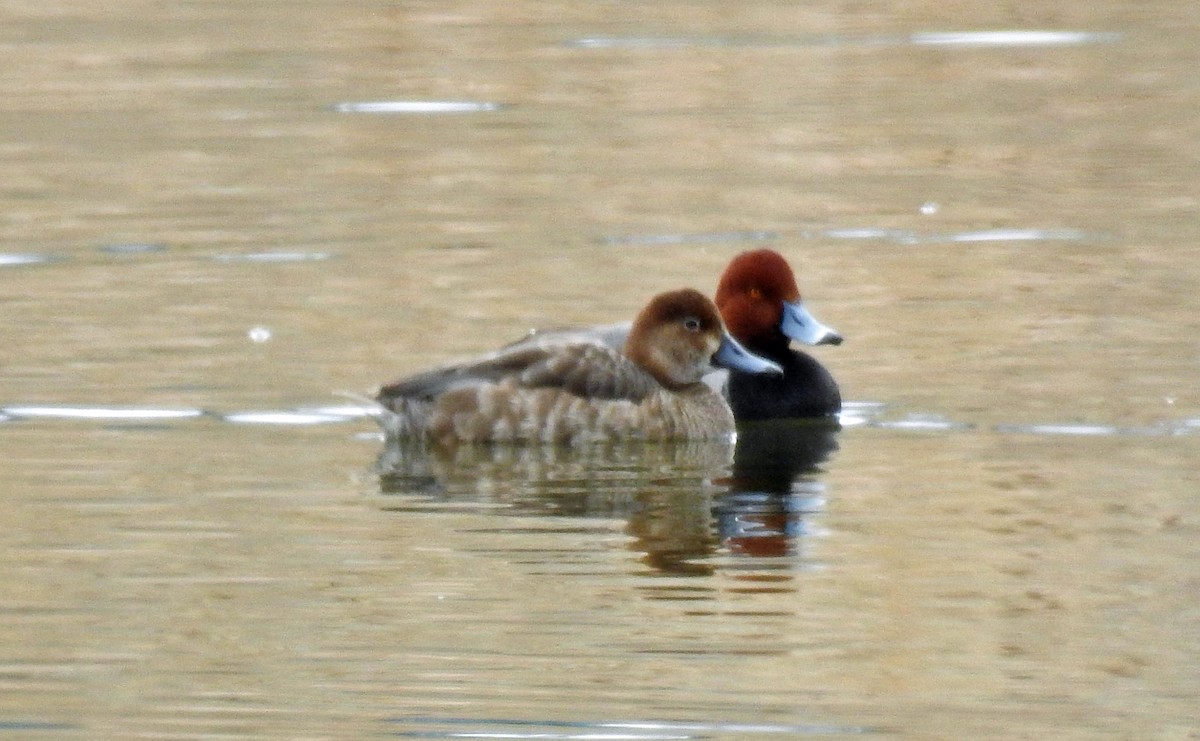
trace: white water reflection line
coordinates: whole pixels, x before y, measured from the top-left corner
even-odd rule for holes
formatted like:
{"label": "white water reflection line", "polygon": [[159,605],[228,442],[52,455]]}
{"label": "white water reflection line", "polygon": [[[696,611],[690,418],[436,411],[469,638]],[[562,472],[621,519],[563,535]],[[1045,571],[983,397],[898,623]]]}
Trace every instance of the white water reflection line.
{"label": "white water reflection line", "polygon": [[[18,404],[0,407],[0,423],[16,424],[23,421],[46,420],[70,420],[121,423],[156,423],[207,418],[240,425],[293,426],[340,424],[379,416],[380,407],[365,401],[358,404],[338,404],[307,406],[277,410],[248,410],[223,413],[196,408],[131,407],[110,405]],[[1200,418],[1189,418],[1142,426],[1123,426],[1101,423],[1001,423],[989,429],[996,433],[1050,436],[1174,436],[1200,434]],[[875,401],[847,401],[838,417],[842,427],[866,427],[903,432],[972,432],[980,429],[976,424],[952,419],[933,413],[910,413],[902,417],[886,418],[887,404]]]}
{"label": "white water reflection line", "polygon": [[682,741],[707,738],[715,734],[735,734],[739,737],[768,736],[789,736],[866,735],[880,732],[869,727],[816,724],[765,724],[722,722],[631,721],[571,721],[415,717],[387,719],[390,724],[413,728],[396,734],[401,737],[418,738],[526,739],[656,741],[671,739]]}
{"label": "white water reflection line", "polygon": [[1029,47],[1068,46],[1097,43],[1113,43],[1122,40],[1122,34],[1118,33],[1074,31],[1023,30],[976,31],[978,32],[926,32],[913,34],[908,41],[912,44],[919,46],[978,47]]}
{"label": "white water reflection line", "polygon": [[902,46],[966,48],[1049,47],[1118,42],[1124,38],[1122,33],[1073,30],[1044,30],[1010,29],[986,31],[949,31],[919,32],[908,35],[866,35],[852,36],[821,34],[801,36],[726,35],[666,36],[589,36],[564,41],[565,45],[573,48],[599,50],[615,49],[638,50],[663,50],[697,48],[802,47],[883,47]]}
{"label": "white water reflection line", "polygon": [[399,100],[391,101],[344,102],[333,105],[333,110],[343,113],[400,114],[434,115],[439,114],[462,114],[499,111],[507,107],[505,104],[487,101],[423,100]]}
{"label": "white water reflection line", "polygon": [[1036,242],[1069,241],[1108,241],[1112,238],[1106,234],[1071,228],[1003,228],[945,233],[923,233],[913,231],[871,227],[846,227],[821,230],[801,230],[801,236],[810,239],[822,237],[841,240],[883,241],[906,245],[954,243]]}
{"label": "white water reflection line", "polygon": [[878,241],[904,245],[914,245],[958,243],[1043,242],[1063,241],[1104,242],[1112,240],[1110,235],[1073,228],[1039,228],[1033,227],[1003,228],[944,233],[906,230],[877,227],[835,227],[823,229],[803,228],[788,231],[758,230],[688,233],[652,233],[602,236],[599,241],[607,246],[642,245],[654,246],[665,245],[773,241],[793,233],[799,239],[812,240],[825,239],[844,240]]}
{"label": "white water reflection line", "polygon": [[[369,415],[361,410],[346,408],[317,408],[314,409],[245,411],[219,415],[223,421],[233,424],[240,424],[274,426],[292,426],[330,424],[347,422]],[[344,409],[347,411],[332,411],[335,409]]]}
{"label": "white water reflection line", "polygon": [[852,427],[865,425],[878,418],[885,412],[887,406],[884,402],[872,401],[844,401],[842,409],[838,416],[838,422],[843,427]]}
{"label": "white water reflection line", "polygon": [[130,407],[101,405],[90,406],[76,405],[13,405],[0,407],[0,422],[17,422],[25,420],[64,420],[137,423],[178,421],[205,418],[214,419],[230,423],[272,426],[285,425],[306,425],[343,423],[377,415],[377,406],[343,404],[306,407],[284,410],[251,410],[222,414],[195,408]]}
{"label": "white water reflection line", "polygon": [[919,414],[911,414],[904,418],[895,420],[879,420],[867,423],[878,428],[919,432],[941,432],[970,430],[974,428],[972,424],[948,419],[939,415]]}
{"label": "white water reflection line", "polygon": [[0,413],[16,419],[67,419],[113,421],[162,421],[199,418],[205,415],[204,410],[187,408],[144,408],[99,406],[93,407],[58,405],[28,405],[24,406],[9,406],[0,408]]}
{"label": "white water reflection line", "polygon": [[269,252],[237,253],[226,253],[215,255],[214,259],[221,262],[240,262],[273,263],[319,261],[331,259],[331,254],[324,252],[282,251],[271,251]]}
{"label": "white water reflection line", "polygon": [[565,41],[566,46],[584,49],[663,49],[709,47],[795,46],[805,46],[828,45],[838,43],[839,37],[835,36],[779,38],[756,36],[714,36],[679,36],[641,37],[601,36],[585,37]]}
{"label": "white water reflection line", "polygon": [[381,406],[373,402],[365,402],[361,404],[350,404],[328,405],[302,408],[298,411],[320,414],[348,419],[359,419],[379,416],[382,410]]}
{"label": "white water reflection line", "polygon": [[953,242],[996,242],[1019,241],[1081,241],[1098,236],[1076,229],[1047,229],[1011,228],[964,232],[947,235],[946,240]]}
{"label": "white water reflection line", "polygon": [[1042,436],[1093,437],[1117,436],[1144,437],[1190,435],[1200,433],[1200,418],[1189,418],[1175,421],[1165,420],[1156,424],[1136,426],[1123,426],[1105,423],[1067,422],[1003,423],[982,427],[973,422],[954,420],[939,414],[914,412],[898,417],[887,418],[887,406],[884,402],[861,401],[846,401],[839,416],[839,422],[843,428],[866,427],[892,431],[921,433],[989,431],[994,433]]}
{"label": "white water reflection line", "polygon": [[1171,434],[1171,428],[1121,428],[1116,426],[1103,424],[1067,423],[1037,423],[1033,424],[1002,424],[995,427],[995,432],[1052,436],[1102,436]]}
{"label": "white water reflection line", "polygon": [[838,228],[812,232],[806,231],[801,234],[807,238],[822,237],[843,240],[871,240],[888,241],[903,244],[915,244],[921,240],[916,233],[911,231],[880,228],[865,227],[861,228]]}
{"label": "white water reflection line", "polygon": [[1025,426],[1015,426],[1009,429],[1016,431],[1024,431],[1032,434],[1047,435],[1103,436],[1120,434],[1121,430],[1115,426],[1100,424],[1036,424]]}
{"label": "white water reflection line", "polygon": [[0,253],[0,267],[8,267],[41,264],[52,262],[57,259],[49,255],[34,253]]}
{"label": "white water reflection line", "polygon": [[1019,434],[1049,436],[1099,437],[1114,436],[1145,437],[1189,435],[1200,431],[1193,420],[1185,420],[1181,422],[1164,422],[1160,424],[1141,426],[1121,426],[1099,423],[1042,423],[1020,424],[998,424],[992,430],[1004,434]]}

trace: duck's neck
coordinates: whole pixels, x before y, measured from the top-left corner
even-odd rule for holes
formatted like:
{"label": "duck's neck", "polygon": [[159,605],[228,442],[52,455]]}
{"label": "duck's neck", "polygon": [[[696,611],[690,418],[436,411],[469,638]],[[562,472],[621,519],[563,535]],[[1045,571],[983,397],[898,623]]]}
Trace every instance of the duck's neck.
{"label": "duck's neck", "polygon": [[790,340],[781,333],[776,333],[770,336],[756,339],[753,343],[745,343],[746,347],[753,353],[768,359],[777,361],[791,356]]}

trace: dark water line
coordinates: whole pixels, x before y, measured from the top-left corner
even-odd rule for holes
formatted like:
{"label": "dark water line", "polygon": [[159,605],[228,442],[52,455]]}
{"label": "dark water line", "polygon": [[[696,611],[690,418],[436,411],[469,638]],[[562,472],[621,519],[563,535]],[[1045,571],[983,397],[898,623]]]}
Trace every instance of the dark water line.
{"label": "dark water line", "polygon": [[43,731],[47,732],[56,731],[77,730],[78,726],[64,723],[52,722],[29,721],[7,720],[0,720],[0,733],[6,732],[25,731]]}

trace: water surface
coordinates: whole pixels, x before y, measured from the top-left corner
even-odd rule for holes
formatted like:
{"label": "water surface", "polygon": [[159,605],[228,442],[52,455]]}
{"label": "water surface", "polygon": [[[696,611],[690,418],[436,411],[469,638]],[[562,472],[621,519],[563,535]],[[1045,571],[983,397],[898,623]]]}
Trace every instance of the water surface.
{"label": "water surface", "polygon": [[[635,738],[912,737],[1188,738],[1197,735],[1200,433],[1196,164],[1200,14],[1186,3],[1069,3],[1043,8],[790,4],[381,3],[347,2],[30,5],[1,10],[0,345],[0,490],[4,497],[0,735],[16,738]],[[848,340],[819,352],[850,401],[840,429],[789,426],[743,429],[735,445],[482,448],[432,455],[385,447],[357,396],[399,375],[497,346],[535,327],[628,319],[651,294],[689,284],[710,292],[731,255],[767,244],[791,259],[812,310]]]}

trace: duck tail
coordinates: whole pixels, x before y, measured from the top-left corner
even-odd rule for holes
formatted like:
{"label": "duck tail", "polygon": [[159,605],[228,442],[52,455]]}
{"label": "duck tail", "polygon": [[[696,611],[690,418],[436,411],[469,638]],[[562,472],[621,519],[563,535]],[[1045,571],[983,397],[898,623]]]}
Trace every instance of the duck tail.
{"label": "duck tail", "polygon": [[383,431],[387,439],[418,438],[422,436],[432,405],[426,400],[401,397],[393,397],[385,400],[358,392],[338,391],[336,395],[361,404],[364,415],[373,418]]}

